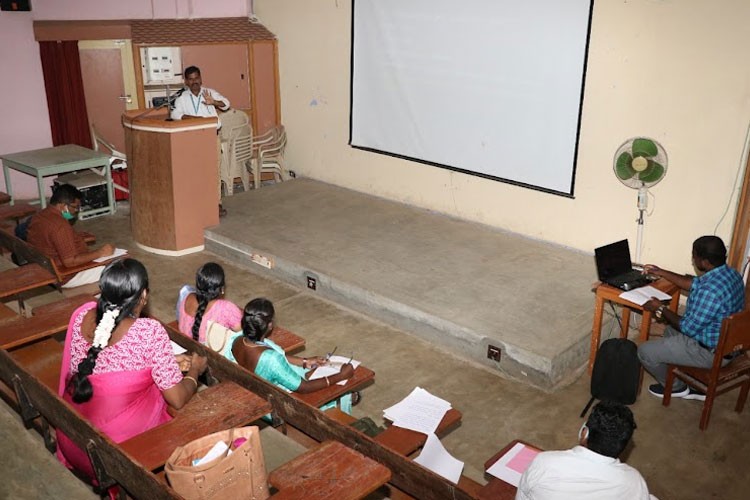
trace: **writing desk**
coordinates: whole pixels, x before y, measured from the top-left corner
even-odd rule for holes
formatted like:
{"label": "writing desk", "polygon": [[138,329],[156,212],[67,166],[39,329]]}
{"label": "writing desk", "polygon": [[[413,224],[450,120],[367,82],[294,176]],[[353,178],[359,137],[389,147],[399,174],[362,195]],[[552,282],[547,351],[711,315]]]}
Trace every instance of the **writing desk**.
{"label": "writing desk", "polygon": [[[641,312],[642,318],[639,340],[644,341],[648,340],[653,313],[646,311],[643,307],[624,299],[619,296],[624,291],[600,282],[595,282],[592,289],[595,293],[595,306],[591,340],[591,346],[588,367],[589,375],[591,373],[600,342],[604,306],[604,302],[613,302],[623,306],[622,319],[622,326],[619,338],[627,338],[631,311]],[[665,279],[661,278],[650,285],[671,296],[668,308],[676,313],[679,302],[680,289],[675,285]]]}
{"label": "writing desk", "polygon": [[155,470],[163,466],[176,447],[184,445],[194,440],[219,431],[247,424],[272,411],[271,404],[257,395],[230,381],[226,381],[197,392],[184,407],[175,411],[172,420],[136,436],[120,444],[121,448],[148,470]]}
{"label": "writing desk", "polygon": [[[517,487],[498,478],[490,474],[484,473],[489,482],[479,490],[478,498],[481,500],[514,500],[517,491]],[[485,471],[493,465],[504,455],[513,448],[516,444],[520,443],[529,447],[539,449],[539,447],[532,445],[521,440],[514,440],[485,462]]]}
{"label": "writing desk", "polygon": [[360,364],[354,371],[352,378],[348,379],[346,385],[340,385],[333,383],[328,387],[312,392],[304,394],[296,392],[289,393],[290,395],[317,408],[325,404],[335,400],[347,393],[355,391],[360,389],[367,384],[374,380],[374,372]]}
{"label": "writing desk", "polygon": [[391,472],[387,467],[336,441],[326,441],[271,472],[268,477],[269,483],[279,491],[272,498],[287,499],[325,499],[334,498],[342,500],[363,498],[391,479]]}
{"label": "writing desk", "polygon": [[[79,213],[81,220],[94,215],[115,213],[115,205],[110,165],[110,155],[72,144],[10,154],[1,156],[7,193],[11,198],[11,204],[14,203],[10,174],[10,168],[36,177],[39,194],[39,202],[42,209],[46,207],[45,187],[43,177],[87,169],[91,169],[98,174],[105,177],[108,196],[108,206]],[[96,170],[101,167],[103,174]]]}

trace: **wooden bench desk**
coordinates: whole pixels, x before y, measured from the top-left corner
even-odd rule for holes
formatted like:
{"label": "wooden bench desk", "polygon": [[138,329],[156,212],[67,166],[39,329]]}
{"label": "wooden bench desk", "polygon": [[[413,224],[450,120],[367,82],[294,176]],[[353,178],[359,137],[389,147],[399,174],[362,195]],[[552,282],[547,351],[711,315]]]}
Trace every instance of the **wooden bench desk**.
{"label": "wooden bench desk", "polygon": [[[305,339],[297,335],[290,331],[280,327],[274,327],[273,332],[267,337],[282,348],[288,354],[295,352],[303,348],[306,343]],[[165,328],[181,335],[178,324],[176,320],[169,323],[165,324]]]}
{"label": "wooden bench desk", "polygon": [[53,314],[42,314],[33,316],[30,318],[20,318],[0,323],[0,348],[9,350],[31,342],[51,336],[66,330],[70,320],[70,316],[76,307],[72,307],[68,310],[62,310]]}
{"label": "wooden bench desk", "polygon": [[120,444],[123,450],[148,470],[155,470],[163,466],[176,447],[184,445],[196,439],[212,433],[249,423],[272,411],[271,403],[233,382],[226,381],[200,391],[181,409],[176,411],[173,420],[151,429]]}
{"label": "wooden bench desk", "polygon": [[13,350],[9,352],[10,356],[21,366],[28,372],[57,394],[58,388],[64,347],[62,343],[50,338],[48,338]]}
{"label": "wooden bench desk", "polygon": [[359,390],[374,380],[375,373],[361,364],[354,371],[352,378],[348,379],[346,385],[340,385],[333,383],[328,387],[309,393],[303,394],[295,392],[289,394],[299,400],[303,401],[317,408],[332,401],[336,400],[348,392]]}
{"label": "wooden bench desk", "polygon": [[[36,263],[33,263],[10,269],[0,272],[0,298],[16,297],[23,292],[56,284],[58,280],[53,273]],[[22,299],[18,297],[19,302],[19,306],[23,311],[23,304]]]}
{"label": "wooden bench desk", "polygon": [[[390,425],[381,433],[373,437],[375,441],[401,455],[409,456],[421,448],[425,444],[427,437],[425,434],[419,432]],[[435,432],[438,437],[443,436],[452,430],[460,424],[462,416],[461,412],[455,409],[450,409],[443,418]],[[338,422],[350,425],[358,419],[342,411],[337,407],[327,409],[324,413]]]}
{"label": "wooden bench desk", "polygon": [[32,315],[47,315],[68,314],[69,318],[76,309],[87,302],[96,302],[97,300],[95,296],[88,294],[80,294],[71,297],[63,298],[57,301],[35,307],[32,310]]}
{"label": "wooden bench desk", "polygon": [[[481,500],[514,500],[517,491],[517,487],[498,478],[486,473],[485,474],[489,482],[479,490],[478,498]],[[515,445],[520,443],[532,448],[540,449],[539,447],[532,445],[521,440],[514,440],[485,462],[485,471],[493,465]]]}
{"label": "wooden bench desk", "polygon": [[[631,311],[641,312],[642,318],[639,340],[644,341],[648,340],[653,313],[636,304],[621,298],[622,290],[600,282],[592,284],[592,289],[595,293],[595,308],[592,329],[590,353],[588,367],[589,375],[591,373],[600,342],[604,305],[605,301],[616,303],[622,305],[622,328],[620,334],[620,338],[627,338]],[[659,289],[672,297],[668,308],[676,313],[679,303],[680,289],[669,281],[662,278],[650,284],[655,288]]]}
{"label": "wooden bench desk", "polygon": [[15,311],[3,303],[0,303],[0,323],[10,320],[16,319],[20,316]]}
{"label": "wooden bench desk", "polygon": [[269,483],[279,491],[272,498],[285,499],[296,499],[303,498],[307,500],[326,499],[334,498],[338,500],[354,500],[364,497],[391,479],[391,472],[388,468],[337,441],[326,441],[269,473]]}
{"label": "wooden bench desk", "polygon": [[15,203],[14,205],[6,204],[2,204],[0,207],[0,220],[11,219],[15,220],[18,224],[19,220],[23,218],[34,214],[38,211],[37,207],[26,203]]}

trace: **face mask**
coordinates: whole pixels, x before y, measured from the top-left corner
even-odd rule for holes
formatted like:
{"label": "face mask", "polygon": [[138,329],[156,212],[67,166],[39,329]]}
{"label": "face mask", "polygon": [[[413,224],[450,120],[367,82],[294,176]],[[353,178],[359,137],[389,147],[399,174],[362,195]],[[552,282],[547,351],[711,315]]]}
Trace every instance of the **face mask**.
{"label": "face mask", "polygon": [[66,210],[62,212],[62,214],[63,218],[68,221],[73,221],[78,217],[72,214],[67,210]]}

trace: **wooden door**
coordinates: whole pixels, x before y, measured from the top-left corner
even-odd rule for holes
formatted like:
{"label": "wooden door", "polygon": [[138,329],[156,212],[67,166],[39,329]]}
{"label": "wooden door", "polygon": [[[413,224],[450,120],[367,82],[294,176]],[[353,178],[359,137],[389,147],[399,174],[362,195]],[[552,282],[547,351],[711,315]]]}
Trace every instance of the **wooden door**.
{"label": "wooden door", "polygon": [[125,153],[125,143],[121,117],[126,110],[138,108],[138,102],[135,92],[135,83],[132,59],[132,51],[127,40],[103,40],[99,41],[79,41],[79,50],[85,98],[89,123],[95,127],[101,136],[114,145],[117,150]]}
{"label": "wooden door", "polygon": [[248,66],[248,49],[246,43],[223,43],[219,44],[197,45],[182,45],[182,70],[190,66],[200,67],[203,85],[216,90],[230,100],[231,107],[239,109],[250,109],[250,80]]}

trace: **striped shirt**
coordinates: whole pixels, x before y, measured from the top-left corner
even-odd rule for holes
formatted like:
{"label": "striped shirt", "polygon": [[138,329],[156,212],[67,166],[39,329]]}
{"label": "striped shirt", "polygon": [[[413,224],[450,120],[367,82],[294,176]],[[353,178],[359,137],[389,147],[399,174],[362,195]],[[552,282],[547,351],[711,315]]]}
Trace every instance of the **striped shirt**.
{"label": "striped shirt", "polygon": [[709,271],[703,275],[693,279],[688,298],[685,314],[681,319],[679,324],[681,332],[692,338],[710,349],[716,349],[723,319],[743,309],[745,301],[745,286],[741,275],[734,269],[729,267],[725,264]]}

